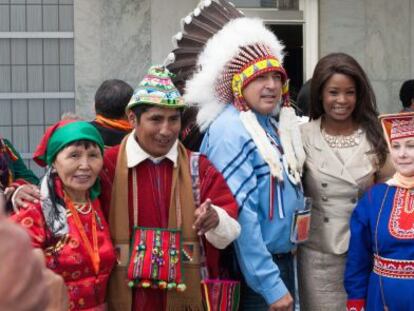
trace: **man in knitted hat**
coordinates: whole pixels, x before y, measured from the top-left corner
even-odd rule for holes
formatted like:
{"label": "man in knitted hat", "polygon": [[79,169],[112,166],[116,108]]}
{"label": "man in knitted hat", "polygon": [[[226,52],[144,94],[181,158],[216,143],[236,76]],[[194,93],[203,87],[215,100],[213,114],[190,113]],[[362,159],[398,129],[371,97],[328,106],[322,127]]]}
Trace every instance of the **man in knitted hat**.
{"label": "man in knitted hat", "polygon": [[[241,234],[234,244],[239,266],[244,278],[241,294],[241,310],[293,310],[294,285],[293,260],[292,252],[297,241],[306,239],[306,230],[309,223],[309,212],[304,211],[304,201],[300,178],[304,156],[296,117],[288,102],[287,75],[282,65],[283,47],[274,35],[259,20],[241,17],[231,20],[209,40],[197,60],[198,71],[186,82],[186,92],[184,97],[190,104],[197,103],[200,110],[197,117],[199,126],[205,135],[200,149],[223,175],[239,205],[239,221],[242,228]],[[195,18],[203,15],[203,11],[194,13]],[[295,215],[295,211],[301,211],[299,215]],[[301,219],[296,224],[295,219]]]}
{"label": "man in knitted hat", "polygon": [[[105,171],[102,177],[103,189],[112,189],[103,200],[108,206],[109,221],[113,240],[117,249],[119,263],[113,274],[109,289],[109,310],[170,310],[203,310],[200,286],[200,271],[207,271],[211,277],[217,278],[219,270],[219,255],[218,248],[224,248],[239,235],[240,228],[235,218],[237,214],[237,205],[222,176],[206,158],[187,151],[178,140],[181,122],[181,113],[185,105],[182,98],[172,83],[168,70],[162,67],[151,67],[148,73],[135,91],[127,107],[128,119],[134,128],[133,132],[124,138],[121,145],[107,149],[105,156]],[[179,229],[182,247],[175,246],[177,228]]]}

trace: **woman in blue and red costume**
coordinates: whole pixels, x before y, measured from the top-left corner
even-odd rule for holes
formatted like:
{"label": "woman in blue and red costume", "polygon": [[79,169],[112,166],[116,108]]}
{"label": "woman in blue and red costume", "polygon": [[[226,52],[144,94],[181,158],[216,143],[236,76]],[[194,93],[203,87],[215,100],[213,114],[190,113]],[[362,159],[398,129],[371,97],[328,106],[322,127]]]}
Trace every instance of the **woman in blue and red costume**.
{"label": "woman in blue and red costume", "polygon": [[105,299],[107,282],[115,262],[115,252],[111,241],[108,227],[103,215],[98,198],[100,191],[98,176],[103,166],[103,157],[104,143],[98,131],[91,124],[82,121],[64,120],[48,128],[34,155],[34,159],[39,165],[48,166],[47,173],[40,184],[41,203],[28,203],[26,208],[21,209],[11,217],[26,228],[32,239],[33,246],[44,250],[47,267],[63,277],[68,290],[70,310],[105,310]]}
{"label": "woman in blue and red costume", "polygon": [[353,213],[350,224],[351,238],[344,282],[348,297],[347,309],[355,311],[365,310],[370,311],[386,310],[391,311],[407,311],[414,310],[414,146],[414,113],[387,115],[381,117],[381,121],[389,147],[391,158],[396,170],[395,175],[385,183],[377,184],[370,189],[359,202]]}

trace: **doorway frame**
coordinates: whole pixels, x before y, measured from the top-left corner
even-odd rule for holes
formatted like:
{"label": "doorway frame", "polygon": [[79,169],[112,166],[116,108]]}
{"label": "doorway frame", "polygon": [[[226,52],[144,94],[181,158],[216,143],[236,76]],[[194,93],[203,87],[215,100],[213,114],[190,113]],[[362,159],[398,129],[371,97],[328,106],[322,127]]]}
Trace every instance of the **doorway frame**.
{"label": "doorway frame", "polygon": [[303,74],[304,82],[305,82],[312,77],[314,69],[319,58],[319,11],[318,0],[299,0],[299,10],[282,10],[267,8],[238,8],[248,17],[259,17],[267,24],[282,24],[303,25]]}

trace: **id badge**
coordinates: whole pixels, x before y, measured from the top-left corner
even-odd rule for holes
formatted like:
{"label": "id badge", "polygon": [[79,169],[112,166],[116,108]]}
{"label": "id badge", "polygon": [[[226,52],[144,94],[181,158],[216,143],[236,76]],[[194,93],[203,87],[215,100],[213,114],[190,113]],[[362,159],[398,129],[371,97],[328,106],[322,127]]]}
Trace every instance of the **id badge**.
{"label": "id badge", "polygon": [[291,234],[290,238],[291,242],[297,244],[302,243],[308,240],[309,236],[310,223],[311,211],[312,202],[311,198],[305,197],[304,200],[304,209],[295,211],[291,230]]}

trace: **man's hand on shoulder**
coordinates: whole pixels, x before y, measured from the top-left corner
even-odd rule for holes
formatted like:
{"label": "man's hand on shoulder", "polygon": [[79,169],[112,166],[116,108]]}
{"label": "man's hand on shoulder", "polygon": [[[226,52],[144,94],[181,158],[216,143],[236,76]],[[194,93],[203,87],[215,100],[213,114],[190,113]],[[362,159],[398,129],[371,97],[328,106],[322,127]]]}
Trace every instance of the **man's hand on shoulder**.
{"label": "man's hand on shoulder", "polygon": [[24,184],[26,185],[19,186],[13,195],[12,200],[13,206],[18,209],[22,208],[26,208],[28,206],[28,202],[37,204],[40,200],[40,191],[38,187],[38,186],[31,184]]}

